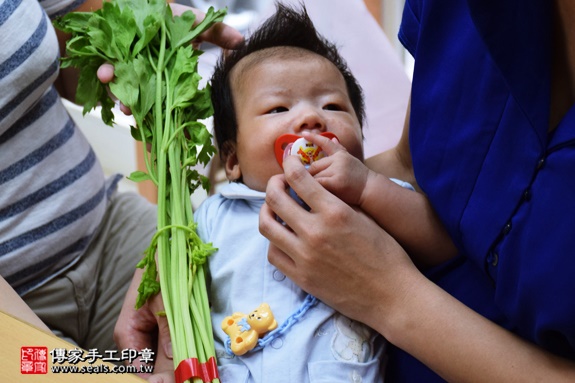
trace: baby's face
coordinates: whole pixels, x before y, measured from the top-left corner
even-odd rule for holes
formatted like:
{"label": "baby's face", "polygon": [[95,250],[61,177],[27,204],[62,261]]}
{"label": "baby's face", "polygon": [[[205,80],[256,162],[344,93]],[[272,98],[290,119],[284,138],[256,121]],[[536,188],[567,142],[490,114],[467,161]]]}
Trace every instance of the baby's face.
{"label": "baby's face", "polygon": [[299,135],[302,131],[306,130],[318,133],[331,132],[337,136],[341,144],[353,155],[363,160],[362,134],[360,124],[349,98],[344,78],[335,66],[325,58],[310,52],[301,57],[285,58],[268,58],[243,70],[241,80],[236,82],[232,73],[233,96],[238,125],[236,151],[237,157],[236,161],[244,183],[253,190],[265,191],[267,182],[271,176],[283,172],[275,158],[274,151],[274,143],[279,136],[288,133]]}

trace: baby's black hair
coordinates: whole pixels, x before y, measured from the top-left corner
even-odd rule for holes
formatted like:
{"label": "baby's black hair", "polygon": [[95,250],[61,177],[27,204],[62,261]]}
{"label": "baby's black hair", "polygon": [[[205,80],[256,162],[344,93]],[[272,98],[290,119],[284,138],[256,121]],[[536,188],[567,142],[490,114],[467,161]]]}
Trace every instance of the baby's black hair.
{"label": "baby's black hair", "polygon": [[361,127],[365,118],[363,91],[344,60],[340,55],[336,46],[318,34],[303,4],[300,11],[280,3],[276,3],[276,12],[269,18],[256,30],[236,49],[221,56],[215,68],[211,81],[212,92],[211,96],[214,109],[213,121],[216,140],[222,159],[228,155],[225,143],[230,142],[235,143],[237,138],[237,122],[232,93],[230,78],[231,71],[240,60],[255,52],[274,47],[293,47],[307,50],[325,58],[335,65],[344,78],[350,100]]}

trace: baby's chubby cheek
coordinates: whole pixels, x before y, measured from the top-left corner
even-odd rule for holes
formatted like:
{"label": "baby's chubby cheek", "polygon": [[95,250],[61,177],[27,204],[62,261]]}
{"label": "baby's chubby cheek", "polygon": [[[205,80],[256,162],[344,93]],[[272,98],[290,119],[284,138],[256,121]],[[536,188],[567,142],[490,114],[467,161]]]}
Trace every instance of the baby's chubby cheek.
{"label": "baby's chubby cheek", "polygon": [[361,138],[359,138],[353,137],[353,138],[345,140],[346,141],[340,141],[340,144],[345,147],[348,152],[355,157],[361,160],[362,161],[364,160],[363,149],[363,143]]}

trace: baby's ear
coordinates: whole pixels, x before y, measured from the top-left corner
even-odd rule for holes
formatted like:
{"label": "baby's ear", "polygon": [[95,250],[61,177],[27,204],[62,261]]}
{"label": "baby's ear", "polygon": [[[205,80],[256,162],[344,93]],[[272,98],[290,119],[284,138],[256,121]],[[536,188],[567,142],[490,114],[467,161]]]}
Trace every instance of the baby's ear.
{"label": "baby's ear", "polygon": [[221,150],[222,156],[222,161],[224,165],[226,176],[229,181],[236,181],[241,179],[241,172],[239,162],[237,157],[236,146],[235,142],[230,141],[226,141],[222,146]]}

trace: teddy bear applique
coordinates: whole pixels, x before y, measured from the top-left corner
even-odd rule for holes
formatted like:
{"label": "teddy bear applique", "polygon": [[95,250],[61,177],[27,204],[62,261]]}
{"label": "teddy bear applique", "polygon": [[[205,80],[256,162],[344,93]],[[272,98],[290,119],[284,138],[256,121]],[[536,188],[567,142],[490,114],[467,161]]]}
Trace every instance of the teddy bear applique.
{"label": "teddy bear applique", "polygon": [[238,312],[224,318],[221,326],[223,330],[230,338],[230,346],[233,353],[239,356],[244,354],[251,350],[257,345],[258,341],[264,334],[277,328],[278,324],[274,317],[270,307],[268,303],[263,303],[248,315]]}

